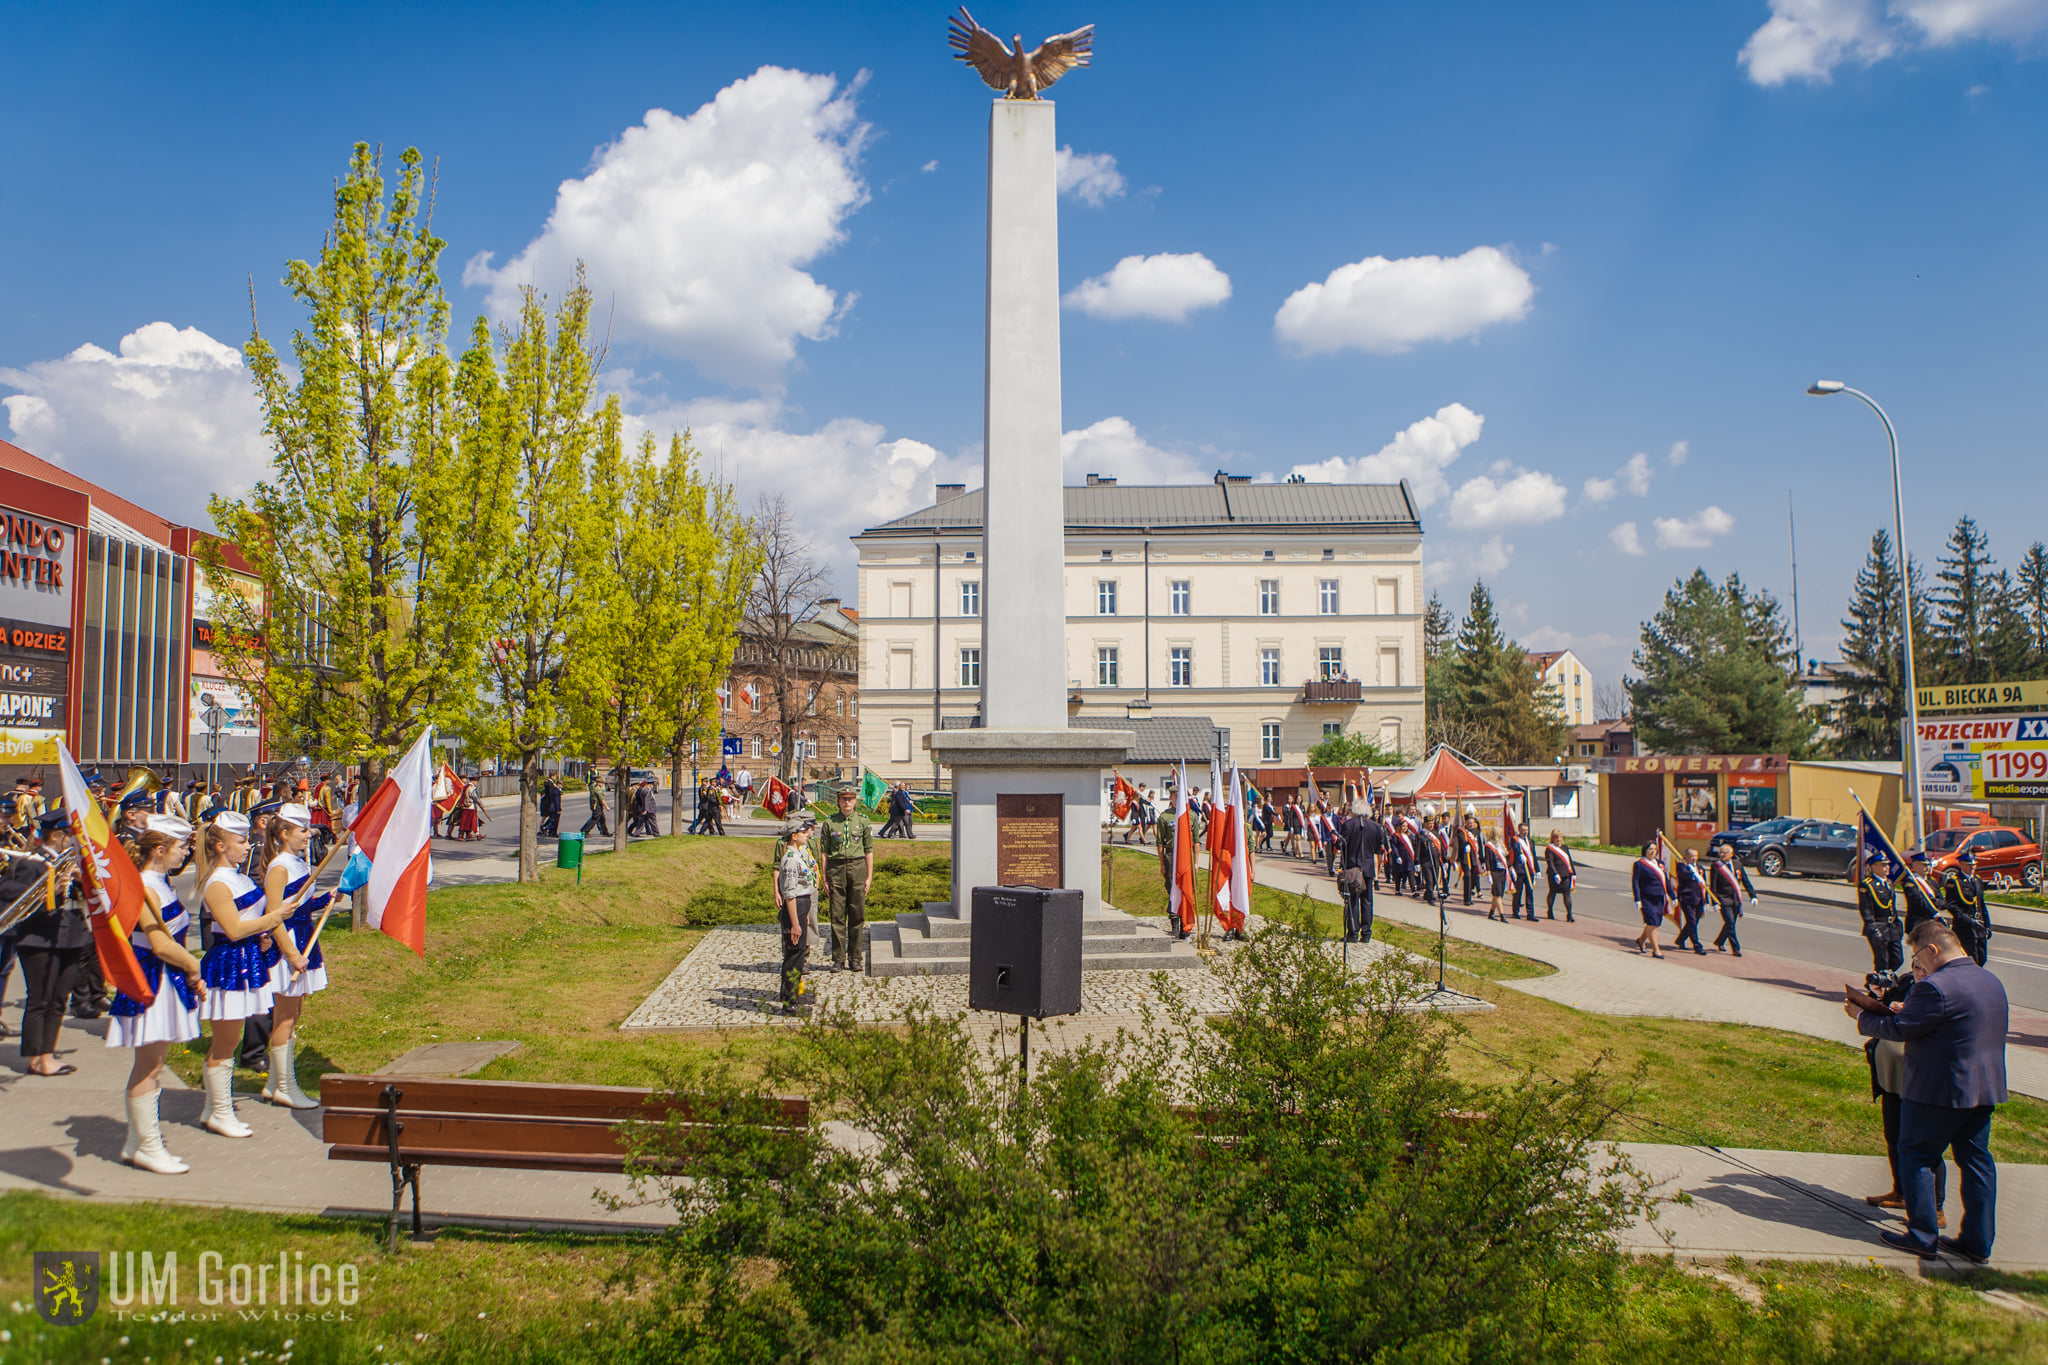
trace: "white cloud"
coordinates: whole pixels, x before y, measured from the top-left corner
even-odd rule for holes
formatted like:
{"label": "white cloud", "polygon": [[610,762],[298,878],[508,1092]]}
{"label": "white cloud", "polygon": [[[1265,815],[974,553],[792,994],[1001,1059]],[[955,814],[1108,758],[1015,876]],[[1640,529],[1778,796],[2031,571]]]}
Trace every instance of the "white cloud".
{"label": "white cloud", "polygon": [[1184,321],[1192,310],[1218,305],[1232,295],[1229,277],[1201,253],[1125,256],[1109,273],[1084,280],[1064,297],[1065,306],[1105,319],[1152,318],[1175,322]]}
{"label": "white cloud", "polygon": [[1511,544],[1504,544],[1502,536],[1496,534],[1483,543],[1474,553],[1473,568],[1480,577],[1496,575],[1504,570],[1511,561],[1515,547]]}
{"label": "white cloud", "polygon": [[920,169],[922,173],[931,173],[936,171],[939,167],[940,162],[936,159],[932,159],[923,164]]}
{"label": "white cloud", "polygon": [[1546,522],[1564,514],[1567,491],[1564,485],[1548,474],[1537,471],[1523,471],[1497,482],[1492,476],[1477,476],[1460,486],[1451,499],[1450,521],[1463,529]]}
{"label": "white cloud", "polygon": [[1528,274],[1498,247],[1479,246],[1458,257],[1422,256],[1392,260],[1376,256],[1336,268],[1322,283],[1309,282],[1290,296],[1276,313],[1274,327],[1280,340],[1304,356],[1349,348],[1384,354],[1404,352],[1419,342],[1456,340],[1493,325],[1518,320],[1528,313],[1535,290]]}
{"label": "white cloud", "polygon": [[157,320],[120,338],[117,355],[88,342],[61,358],[0,370],[0,384],[19,391],[1,400],[14,442],[173,521],[209,529],[208,494],[240,495],[265,474],[270,456],[256,396],[239,352],[196,329]]}
{"label": "white cloud", "polygon": [[1627,521],[1615,526],[1609,533],[1609,539],[1623,554],[1631,556],[1644,556],[1646,552],[1641,543],[1637,524],[1633,521]]}
{"label": "white cloud", "polygon": [[1351,483],[1392,483],[1406,478],[1419,508],[1426,508],[1445,497],[1450,487],[1446,471],[1481,434],[1485,418],[1458,402],[1441,407],[1435,414],[1412,423],[1377,452],[1354,460],[1334,457],[1316,464],[1295,465],[1290,472],[1312,481]]}
{"label": "white cloud", "polygon": [[1196,484],[1209,482],[1214,475],[1188,454],[1159,447],[1146,441],[1127,418],[1112,415],[1084,428],[1062,434],[1062,468],[1066,482],[1077,483],[1090,472],[1133,483],[1154,484]]}
{"label": "white cloud", "polygon": [[1117,168],[1115,156],[1107,153],[1078,154],[1068,145],[1056,149],[1056,175],[1057,193],[1072,196],[1093,207],[1099,207],[1111,198],[1121,197],[1127,190],[1127,180]]}
{"label": "white cloud", "polygon": [[1689,518],[1657,518],[1655,522],[1657,546],[1661,549],[1697,549],[1709,547],[1714,540],[1732,530],[1734,518],[1717,506],[1709,506]]}
{"label": "white cloud", "polygon": [[1667,462],[1671,467],[1676,468],[1684,465],[1689,457],[1689,441],[1681,440],[1673,443],[1667,455]]}
{"label": "white cloud", "polygon": [[1650,467],[1648,458],[1644,453],[1638,452],[1632,456],[1616,474],[1629,493],[1637,496],[1647,496],[1650,486]]}
{"label": "white cloud", "polygon": [[1594,504],[1601,504],[1611,500],[1617,493],[1617,481],[1613,479],[1604,479],[1589,477],[1583,482],[1582,492],[1587,501]]}
{"label": "white cloud", "polygon": [[1737,58],[1755,84],[1771,86],[1797,79],[1819,84],[1829,83],[1836,68],[1852,63],[1867,67],[1918,48],[1946,46],[1971,39],[2020,44],[2048,32],[2048,0],[1893,0],[1881,10],[1876,0],[1770,0],[1771,17],[1747,40]]}
{"label": "white cloud", "polygon": [[868,199],[856,165],[868,131],[854,113],[855,86],[839,90],[834,79],[768,66],[729,86],[687,118],[658,108],[600,152],[586,177],[562,181],[553,211],[540,235],[500,269],[486,252],[468,262],[463,283],[488,287],[489,311],[502,321],[517,312],[520,285],[532,283],[559,297],[580,259],[616,339],[634,339],[689,360],[715,379],[770,388],[796,354],[796,341],[826,339],[852,296],[842,299],[803,268],[842,241],[844,220]]}

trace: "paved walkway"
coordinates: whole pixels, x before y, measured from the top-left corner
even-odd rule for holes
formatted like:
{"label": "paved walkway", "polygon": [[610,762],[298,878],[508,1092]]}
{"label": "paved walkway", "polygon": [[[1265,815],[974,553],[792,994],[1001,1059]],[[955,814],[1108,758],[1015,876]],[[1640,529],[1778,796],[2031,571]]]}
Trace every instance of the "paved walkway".
{"label": "paved walkway", "polygon": [[[1539,960],[1559,969],[1551,976],[1501,981],[1497,984],[1596,1013],[1707,1020],[1776,1028],[1861,1047],[1862,1041],[1840,1003],[1841,973],[1749,952],[1740,960],[1712,952],[1703,958],[1667,951],[1662,962],[1634,953],[1632,936],[1616,926],[1582,917],[1573,925],[1551,920],[1502,922],[1487,920],[1483,901],[1471,911],[1455,903],[1447,913],[1450,936]],[[1256,864],[1257,881],[1282,891],[1340,904],[1333,880],[1292,860],[1270,857]],[[2033,1046],[2008,1046],[2008,1087],[2025,1095],[2048,1099],[2048,1052]],[[1433,931],[1439,927],[1439,913],[1424,903],[1382,891],[1375,902],[1377,916]]]}

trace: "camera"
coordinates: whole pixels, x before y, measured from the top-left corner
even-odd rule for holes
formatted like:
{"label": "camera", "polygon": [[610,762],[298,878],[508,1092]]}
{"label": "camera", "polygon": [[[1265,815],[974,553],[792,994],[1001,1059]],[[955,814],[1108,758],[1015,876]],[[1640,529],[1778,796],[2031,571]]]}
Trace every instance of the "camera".
{"label": "camera", "polygon": [[1888,1006],[1902,1002],[1915,984],[1915,978],[1909,969],[1896,969],[1865,974],[1866,992],[1883,1004]]}

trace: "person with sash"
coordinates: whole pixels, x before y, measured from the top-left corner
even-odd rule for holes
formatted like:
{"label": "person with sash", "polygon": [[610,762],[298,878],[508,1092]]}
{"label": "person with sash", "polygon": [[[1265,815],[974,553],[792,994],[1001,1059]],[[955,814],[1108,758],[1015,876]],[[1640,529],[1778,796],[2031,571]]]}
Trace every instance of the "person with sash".
{"label": "person with sash", "polygon": [[1966,845],[1960,852],[1957,864],[1944,875],[1940,889],[1944,907],[1949,911],[1950,924],[1964,950],[1979,967],[1985,966],[1988,955],[1988,945],[1992,930],[1983,883],[1976,875],[1976,853]]}
{"label": "person with sash", "polygon": [[1425,818],[1424,823],[1413,832],[1413,842],[1417,858],[1417,880],[1424,904],[1434,905],[1441,854],[1435,835],[1429,827],[1432,816]]}
{"label": "person with sash", "polygon": [[1714,945],[1717,951],[1728,949],[1739,959],[1742,953],[1736,930],[1736,922],[1743,912],[1742,908],[1745,895],[1752,906],[1757,901],[1756,892],[1744,868],[1733,859],[1732,845],[1724,844],[1719,847],[1710,877],[1710,890],[1719,910],[1722,926]]}
{"label": "person with sash", "polygon": [[1643,926],[1634,940],[1639,954],[1645,952],[1661,961],[1663,956],[1656,939],[1657,929],[1666,917],[1671,891],[1664,866],[1655,856],[1659,846],[1657,839],[1642,845],[1641,855],[1633,865],[1631,874],[1632,896]]}
{"label": "person with sash", "polygon": [[1707,878],[1698,864],[1697,850],[1689,850],[1675,869],[1676,898],[1680,914],[1681,929],[1674,943],[1674,950],[1685,948],[1689,939],[1696,955],[1707,955],[1699,940],[1698,927],[1705,910],[1708,898]]}
{"label": "person with sash", "polygon": [[1569,849],[1563,842],[1561,831],[1552,829],[1545,850],[1545,867],[1548,886],[1546,904],[1546,917],[1554,921],[1557,898],[1563,897],[1568,924],[1574,922],[1573,892],[1576,885],[1576,866]]}
{"label": "person with sash", "polygon": [[188,854],[191,828],[179,815],[150,815],[146,829],[134,840],[133,855],[141,870],[146,902],[129,940],[154,997],[148,1006],[118,991],[112,1000],[106,1046],[133,1048],[134,1055],[125,1096],[128,1130],[121,1154],[122,1160],[154,1174],[180,1174],[191,1168],[168,1150],[163,1142],[160,1111],[160,1074],[171,1047],[200,1036],[199,1006],[206,994],[199,961],[184,945],[192,917],[170,885],[169,876]]}
{"label": "person with sash", "polygon": [[1458,830],[1458,854],[1462,877],[1463,900],[1466,907],[1472,906],[1481,880],[1483,840],[1480,833],[1476,815],[1467,812]]}
{"label": "person with sash", "polygon": [[1941,918],[1925,876],[1929,863],[1928,855],[1922,850],[1916,849],[1907,855],[1907,867],[1896,869],[1895,882],[1900,902],[1903,908],[1904,932],[1909,936],[1921,923]]}
{"label": "person with sash", "polygon": [[1502,902],[1507,890],[1510,873],[1508,854],[1497,839],[1486,839],[1481,850],[1481,860],[1490,880],[1490,902],[1487,919],[1504,921],[1508,918],[1502,914]]}
{"label": "person with sash", "polygon": [[1517,913],[1525,910],[1529,922],[1535,922],[1533,887],[1536,867],[1526,828],[1518,828],[1510,853],[1512,876],[1512,895],[1509,918],[1515,918]]}

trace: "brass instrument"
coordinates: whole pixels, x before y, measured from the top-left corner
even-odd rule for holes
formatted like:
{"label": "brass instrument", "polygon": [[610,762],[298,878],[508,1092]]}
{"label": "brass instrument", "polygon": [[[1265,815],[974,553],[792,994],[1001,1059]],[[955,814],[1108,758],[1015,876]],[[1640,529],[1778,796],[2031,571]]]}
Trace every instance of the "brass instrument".
{"label": "brass instrument", "polygon": [[156,772],[145,766],[137,765],[130,768],[123,785],[106,803],[108,810],[118,809],[122,802],[138,791],[154,794],[162,787],[162,779]]}
{"label": "brass instrument", "polygon": [[[47,865],[46,869],[24,893],[0,912],[0,933],[4,933],[31,915],[39,912],[44,908],[41,903],[48,893],[48,882],[51,877],[61,878],[78,860],[80,850],[74,845],[64,850],[53,862],[40,854],[28,852],[12,855],[16,857],[28,858]],[[65,892],[61,886],[58,891],[60,902]]]}

